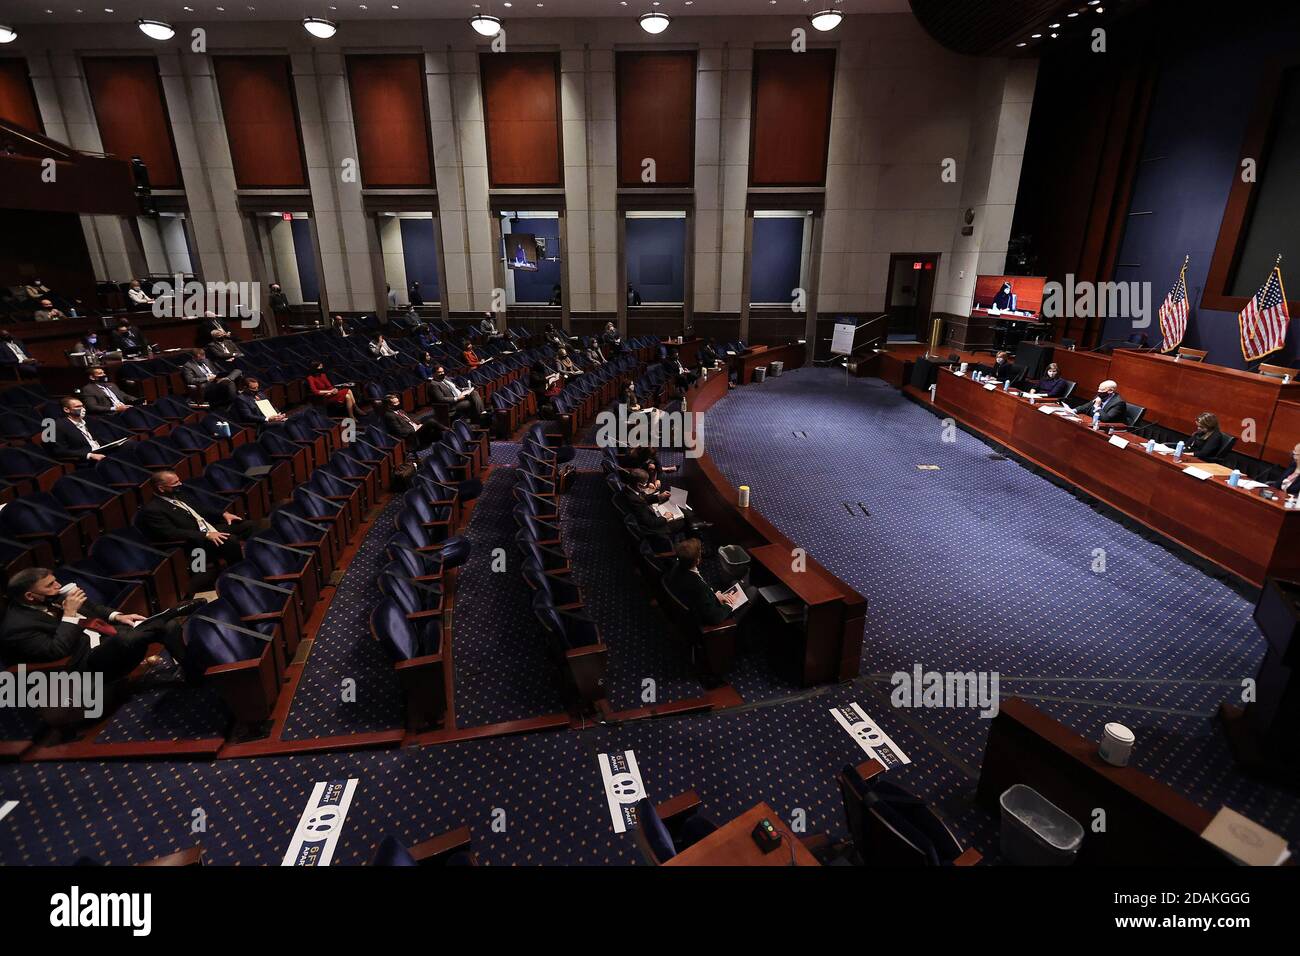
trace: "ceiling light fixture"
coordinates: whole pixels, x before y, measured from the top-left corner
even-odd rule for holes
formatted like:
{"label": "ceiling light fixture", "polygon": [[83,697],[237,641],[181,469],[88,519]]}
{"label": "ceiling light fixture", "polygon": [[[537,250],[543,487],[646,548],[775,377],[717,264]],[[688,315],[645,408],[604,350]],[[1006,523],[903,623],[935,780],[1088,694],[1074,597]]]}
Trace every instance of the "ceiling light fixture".
{"label": "ceiling light fixture", "polygon": [[175,31],[168,23],[158,20],[144,18],[137,20],[137,25],[141,32],[152,39],[160,41],[169,40],[175,35]]}
{"label": "ceiling light fixture", "polygon": [[657,11],[644,14],[639,18],[639,23],[642,29],[649,34],[656,35],[663,33],[667,28],[671,22],[670,18],[667,14]]}
{"label": "ceiling light fixture", "polygon": [[10,43],[17,39],[18,35],[17,31],[8,26],[0,25],[0,43]]}
{"label": "ceiling light fixture", "polygon": [[502,22],[500,18],[483,14],[478,14],[470,18],[470,26],[480,35],[486,37],[494,37],[502,30]]}
{"label": "ceiling light fixture", "polygon": [[316,17],[303,18],[302,24],[305,30],[313,36],[322,39],[332,38],[336,33],[338,28],[337,23],[329,19]]}
{"label": "ceiling light fixture", "polygon": [[832,9],[827,9],[815,13],[809,17],[810,21],[816,30],[823,32],[827,32],[836,28],[843,21],[843,15],[841,11]]}

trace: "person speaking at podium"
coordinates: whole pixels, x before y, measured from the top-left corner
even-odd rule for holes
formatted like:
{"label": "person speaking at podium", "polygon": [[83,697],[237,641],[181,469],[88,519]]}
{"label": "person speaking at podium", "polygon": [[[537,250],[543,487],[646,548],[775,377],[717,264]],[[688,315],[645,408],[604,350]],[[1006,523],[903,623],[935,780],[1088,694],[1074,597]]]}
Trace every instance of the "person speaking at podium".
{"label": "person speaking at podium", "polygon": [[1076,406],[1074,410],[1077,414],[1090,418],[1096,415],[1102,424],[1125,424],[1127,420],[1127,409],[1125,400],[1119,395],[1117,383],[1111,379],[1099,383],[1097,396],[1093,399]]}

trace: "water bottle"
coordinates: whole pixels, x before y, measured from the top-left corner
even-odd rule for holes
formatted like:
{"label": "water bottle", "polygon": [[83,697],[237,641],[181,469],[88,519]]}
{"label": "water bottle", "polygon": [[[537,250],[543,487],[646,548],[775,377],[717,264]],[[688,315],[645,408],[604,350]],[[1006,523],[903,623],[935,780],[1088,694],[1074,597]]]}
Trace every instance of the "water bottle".
{"label": "water bottle", "polygon": [[1145,445],[1145,451],[1149,454],[1154,453],[1155,449],[1155,443],[1154,439],[1149,439]]}
{"label": "water bottle", "polygon": [[1010,382],[1008,378],[1007,380],[1003,380],[1003,392],[1009,392]]}
{"label": "water bottle", "polygon": [[1099,429],[1100,420],[1100,416],[1099,412],[1094,412],[1092,418],[1092,423],[1091,428],[1095,431]]}
{"label": "water bottle", "polygon": [[1176,460],[1181,460],[1185,447],[1185,442],[1180,440],[1175,447],[1174,458]]}
{"label": "water bottle", "polygon": [[1241,477],[1241,473],[1239,469],[1234,469],[1231,473],[1228,479],[1228,484],[1233,487],[1238,487]]}

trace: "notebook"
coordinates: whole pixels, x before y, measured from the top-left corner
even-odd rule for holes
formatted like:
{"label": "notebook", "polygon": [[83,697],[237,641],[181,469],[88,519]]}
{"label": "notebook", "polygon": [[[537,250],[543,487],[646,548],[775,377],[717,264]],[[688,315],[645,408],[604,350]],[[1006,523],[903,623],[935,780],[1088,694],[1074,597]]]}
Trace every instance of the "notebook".
{"label": "notebook", "polygon": [[741,585],[737,583],[727,590],[718,594],[719,600],[728,606],[733,611],[747,603],[748,599]]}

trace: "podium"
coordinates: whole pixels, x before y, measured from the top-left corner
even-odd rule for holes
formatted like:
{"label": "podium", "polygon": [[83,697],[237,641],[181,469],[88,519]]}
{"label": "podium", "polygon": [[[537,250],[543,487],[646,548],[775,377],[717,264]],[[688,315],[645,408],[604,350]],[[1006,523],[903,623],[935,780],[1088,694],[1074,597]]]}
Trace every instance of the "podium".
{"label": "podium", "polygon": [[1300,660],[1300,583],[1269,577],[1261,591],[1253,616],[1267,641],[1267,651],[1257,674],[1255,699],[1243,707],[1223,702],[1219,712],[1235,759],[1244,772],[1291,786],[1300,785],[1300,674],[1296,671]]}

